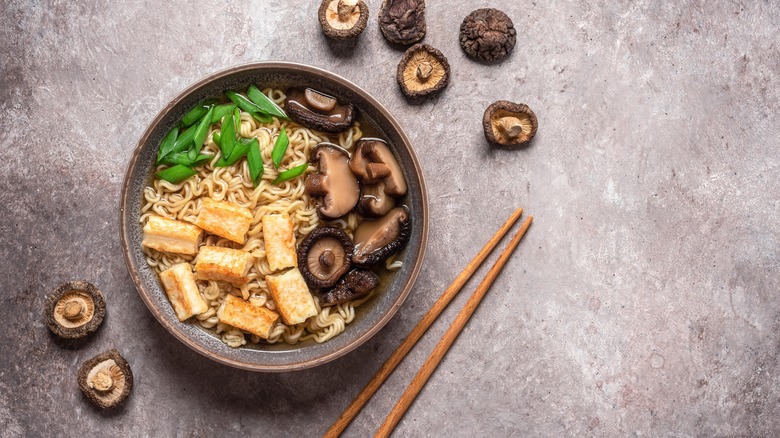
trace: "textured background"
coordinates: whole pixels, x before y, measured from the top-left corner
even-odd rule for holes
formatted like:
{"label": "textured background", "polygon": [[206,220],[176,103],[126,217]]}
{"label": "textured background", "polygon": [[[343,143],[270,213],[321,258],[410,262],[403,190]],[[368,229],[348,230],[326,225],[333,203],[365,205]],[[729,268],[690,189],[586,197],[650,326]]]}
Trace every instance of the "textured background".
{"label": "textured background", "polygon": [[[0,5],[0,292],[3,335],[0,340],[0,435],[269,436],[320,436],[515,206],[523,206],[536,220],[518,251],[396,431],[396,436],[778,436],[780,409],[779,191],[780,5],[774,1],[467,1],[429,2],[427,42],[443,51],[453,68],[452,84],[441,96],[414,107],[402,98],[393,75],[402,53],[385,43],[377,27],[378,0],[370,0],[370,25],[354,46],[332,44],[319,32],[315,1],[96,2],[9,0]],[[126,162],[143,130],[163,105],[193,81],[229,66],[260,60],[298,61],[331,70],[363,86],[394,113],[416,146],[430,188],[431,236],[425,268],[406,304],[386,328],[355,352],[316,369],[282,375],[244,372],[205,360],[179,343],[154,320],[134,290],[119,249],[118,202]],[[52,340],[40,316],[44,298],[61,282],[83,277],[106,293],[110,313],[98,335],[80,349],[63,349]],[[93,409],[79,392],[74,376],[80,362],[110,347],[118,347],[133,367],[137,386],[122,410],[106,416]],[[473,8],[490,5],[504,9],[518,27],[518,47],[503,64],[487,66],[467,60],[456,41],[460,22]],[[366,436],[374,432],[467,297],[463,293],[347,430],[346,436]],[[498,98],[528,103],[539,117],[540,131],[530,147],[513,151],[489,149],[479,126],[484,107]]]}

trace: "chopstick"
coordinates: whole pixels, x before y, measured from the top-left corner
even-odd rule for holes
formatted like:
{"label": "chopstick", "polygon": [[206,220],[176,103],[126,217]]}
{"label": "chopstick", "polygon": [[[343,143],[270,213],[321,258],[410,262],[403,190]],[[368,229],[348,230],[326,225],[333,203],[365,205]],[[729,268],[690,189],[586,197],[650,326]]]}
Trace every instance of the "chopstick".
{"label": "chopstick", "polygon": [[421,390],[468,321],[498,275],[531,224],[534,216],[529,216],[496,261],[484,279],[479,285],[443,336],[419,371],[375,435],[375,437],[388,437]]}
{"label": "chopstick", "polygon": [[453,281],[415,327],[345,410],[325,434],[324,438],[335,438],[340,435],[394,370],[401,361],[427,330],[469,279],[522,214],[523,208],[517,208],[474,258],[458,276]]}

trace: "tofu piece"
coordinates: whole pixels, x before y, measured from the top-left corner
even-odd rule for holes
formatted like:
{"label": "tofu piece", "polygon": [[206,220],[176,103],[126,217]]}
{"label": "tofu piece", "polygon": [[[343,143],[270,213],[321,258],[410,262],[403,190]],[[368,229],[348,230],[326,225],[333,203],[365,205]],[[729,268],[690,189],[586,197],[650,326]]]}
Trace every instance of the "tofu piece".
{"label": "tofu piece", "polygon": [[228,324],[237,328],[254,334],[264,339],[268,339],[272,328],[279,319],[279,315],[271,310],[260,306],[255,306],[246,301],[231,294],[227,294],[224,301],[217,311],[217,316],[221,322]]}
{"label": "tofu piece", "polygon": [[201,210],[196,219],[195,224],[204,230],[210,233],[230,240],[240,244],[245,242],[246,236],[253,219],[253,215],[249,209],[226,201],[216,201],[211,198],[204,198]]}
{"label": "tofu piece", "polygon": [[291,267],[298,267],[297,254],[295,248],[295,239],[292,219],[286,214],[269,214],[262,217],[263,233],[263,237],[265,246],[266,256],[271,270],[275,271]]}
{"label": "tofu piece", "polygon": [[264,276],[269,288],[269,289],[284,322],[290,325],[303,323],[308,318],[317,314],[317,310],[312,296],[305,281],[300,272],[296,267],[282,274]]}
{"label": "tofu piece", "polygon": [[241,285],[247,283],[249,279],[247,275],[252,265],[254,258],[250,253],[242,250],[213,246],[204,246],[200,248],[195,264],[196,278],[200,280],[209,280],[226,281],[236,285]]}
{"label": "tofu piece", "polygon": [[191,255],[197,254],[203,231],[197,226],[184,222],[154,215],[149,217],[147,222],[143,229],[143,236],[142,245],[163,252]]}
{"label": "tofu piece", "polygon": [[189,263],[184,262],[175,265],[160,273],[160,278],[166,293],[171,303],[177,317],[180,321],[184,321],[194,315],[200,314],[207,311],[209,307],[205,300],[201,296]]}

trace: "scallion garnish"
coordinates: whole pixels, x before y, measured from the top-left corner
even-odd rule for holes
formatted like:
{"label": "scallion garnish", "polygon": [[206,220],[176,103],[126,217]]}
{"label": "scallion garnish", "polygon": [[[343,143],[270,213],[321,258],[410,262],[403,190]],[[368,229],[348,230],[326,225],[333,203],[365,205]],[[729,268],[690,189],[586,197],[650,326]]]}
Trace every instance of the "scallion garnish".
{"label": "scallion garnish", "polygon": [[247,96],[262,112],[284,120],[289,120],[289,119],[284,110],[259,90],[255,85],[251,85],[247,92]]}
{"label": "scallion garnish", "polygon": [[289,144],[289,139],[287,135],[286,131],[283,126],[275,142],[272,152],[272,161],[274,166],[277,170],[287,149]]}
{"label": "scallion garnish", "polygon": [[308,169],[309,165],[307,162],[303,164],[295,167],[281,172],[278,176],[273,182],[275,184],[293,179],[301,175]]}
{"label": "scallion garnish", "polygon": [[258,184],[263,174],[264,170],[259,144],[255,138],[254,144],[250,145],[247,154],[247,161],[250,172],[250,174],[253,183],[253,187],[257,187]]}
{"label": "scallion garnish", "polygon": [[157,164],[161,163],[161,160],[170,154],[173,150],[176,140],[178,136],[179,128],[173,127],[164,138],[161,143],[158,154],[157,159]]}
{"label": "scallion garnish", "polygon": [[211,99],[199,103],[189,111],[182,117],[181,122],[184,127],[188,127],[192,125],[202,118],[208,111],[211,106],[217,102]]}
{"label": "scallion garnish", "polygon": [[220,122],[223,117],[228,114],[232,114],[237,105],[234,104],[222,104],[214,107],[214,111],[212,115],[211,124]]}
{"label": "scallion garnish", "polygon": [[160,178],[171,183],[176,184],[183,181],[192,176],[196,174],[197,172],[182,164],[178,164],[174,166],[159,172],[156,175]]}
{"label": "scallion garnish", "polygon": [[208,132],[208,129],[211,123],[211,118],[214,111],[213,105],[203,117],[198,125],[194,134],[194,146],[195,156],[199,153],[202,147]]}

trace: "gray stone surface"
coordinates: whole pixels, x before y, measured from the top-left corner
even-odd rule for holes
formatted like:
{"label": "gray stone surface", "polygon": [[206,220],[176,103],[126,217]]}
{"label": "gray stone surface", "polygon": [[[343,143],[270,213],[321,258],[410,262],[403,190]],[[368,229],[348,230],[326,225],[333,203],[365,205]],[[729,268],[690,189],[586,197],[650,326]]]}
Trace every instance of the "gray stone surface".
{"label": "gray stone surface", "polygon": [[[0,436],[320,436],[516,205],[536,216],[534,225],[462,334],[398,427],[395,436],[778,436],[780,411],[779,188],[780,6],[774,1],[491,2],[429,1],[427,42],[443,51],[453,68],[452,84],[441,96],[414,107],[403,99],[393,77],[401,52],[385,43],[377,27],[378,0],[370,0],[370,24],[355,46],[330,44],[318,30],[315,1],[99,2],[7,0],[0,5],[0,281],[3,334],[0,338]],[[317,369],[283,375],[248,373],[205,360],[179,343],[154,320],[137,295],[120,254],[117,207],[126,162],[145,127],[165,103],[196,79],[232,65],[261,60],[295,60],[331,70],[363,86],[394,113],[417,147],[430,188],[431,239],[425,268],[406,304],[386,328],[355,352]],[[50,336],[40,316],[44,298],[61,282],[83,277],[105,292],[110,311],[98,335],[79,349],[62,349]],[[74,377],[79,363],[112,346],[121,349],[136,373],[136,389],[122,410],[108,415],[96,412],[80,394]],[[515,52],[499,66],[468,61],[456,42],[459,23],[473,9],[484,4],[503,8],[519,28]],[[378,427],[477,282],[473,280],[347,431],[346,436],[368,436]],[[479,129],[483,109],[497,98],[525,102],[535,110],[541,127],[531,147],[513,151],[489,149]]]}

